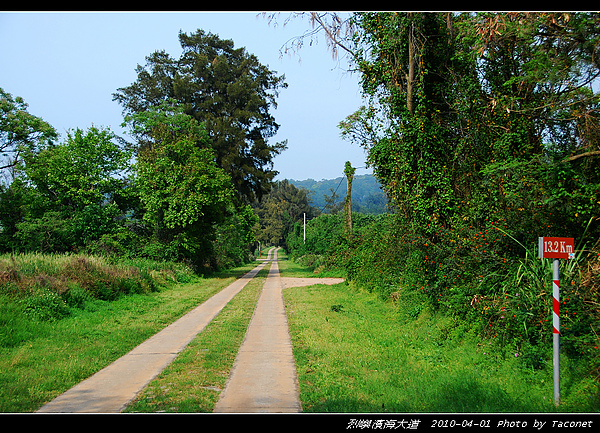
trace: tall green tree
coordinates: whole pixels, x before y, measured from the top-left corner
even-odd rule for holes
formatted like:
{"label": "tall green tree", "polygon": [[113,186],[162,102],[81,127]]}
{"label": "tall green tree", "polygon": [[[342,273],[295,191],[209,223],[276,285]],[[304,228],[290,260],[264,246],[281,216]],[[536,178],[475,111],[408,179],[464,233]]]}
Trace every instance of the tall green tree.
{"label": "tall green tree", "polygon": [[113,98],[123,106],[125,114],[141,113],[172,98],[184,107],[184,112],[206,126],[209,139],[197,145],[211,148],[214,152],[216,163],[228,173],[235,187],[238,199],[250,203],[269,191],[270,185],[277,172],[273,168],[273,158],[286,148],[285,142],[272,144],[268,141],[276,134],[279,126],[272,115],[280,89],[287,87],[282,76],[278,76],[259,62],[256,56],[247,53],[244,48],[234,48],[234,41],[221,39],[216,35],[199,30],[192,34],[180,33],[179,40],[183,51],[179,59],[174,59],[163,51],[157,51],[146,58],[146,65],[137,67],[137,79],[132,85],[118,89]]}
{"label": "tall green tree", "polygon": [[[21,97],[14,97],[0,88],[0,152],[3,156],[0,160],[0,171],[14,168],[25,152],[35,150],[38,145],[42,145],[57,139],[58,135],[55,129],[49,124],[40,118],[30,114],[27,110],[28,106]],[[8,180],[12,180],[15,176],[11,173]]]}
{"label": "tall green tree", "polygon": [[[211,265],[216,227],[225,220],[234,195],[230,176],[216,164],[213,150],[206,145],[209,139],[203,125],[191,117],[181,113],[170,117],[164,110],[164,104],[162,109],[154,109],[133,116],[141,129],[144,124],[151,140],[138,155],[135,171],[135,183],[143,209],[143,219],[153,232],[153,238],[146,248],[146,253],[157,258],[184,259],[196,266]],[[204,142],[203,148],[197,145]]]}
{"label": "tall green tree", "polygon": [[298,188],[292,184],[287,180],[282,180],[275,183],[270,193],[259,203],[254,203],[254,210],[259,219],[256,231],[256,239],[264,244],[267,243],[281,246],[285,246],[285,240],[288,234],[292,231],[295,224],[303,220],[305,213],[308,220],[318,215],[318,210],[310,205],[307,190]]}
{"label": "tall green tree", "polygon": [[111,201],[124,188],[126,180],[125,174],[129,166],[131,155],[116,142],[116,135],[109,130],[92,127],[85,131],[78,129],[68,133],[66,142],[57,146],[49,145],[44,147],[38,152],[30,152],[24,155],[24,172],[30,182],[35,186],[39,192],[53,199],[57,205],[71,212],[76,212],[88,205]]}

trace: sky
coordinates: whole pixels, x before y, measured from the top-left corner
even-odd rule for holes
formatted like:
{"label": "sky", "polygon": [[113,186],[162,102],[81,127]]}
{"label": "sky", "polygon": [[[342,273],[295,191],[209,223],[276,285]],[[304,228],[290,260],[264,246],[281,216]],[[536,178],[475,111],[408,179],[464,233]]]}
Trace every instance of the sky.
{"label": "sky", "polygon": [[343,176],[344,162],[349,161],[357,168],[356,175],[371,173],[365,166],[365,153],[363,149],[340,138],[338,123],[359,108],[362,102],[358,75],[347,72],[347,62],[334,61],[322,36],[315,45],[305,44],[297,54],[281,54],[280,50],[286,42],[311,28],[308,19],[297,18],[283,26],[290,13],[280,12],[275,25],[259,12],[66,12],[0,12],[0,87],[14,97],[21,96],[28,105],[28,112],[49,122],[64,138],[68,130],[106,127],[121,135],[127,133],[120,126],[123,120],[122,107],[111,98],[118,88],[129,86],[136,80],[135,67],[146,64],[145,57],[156,51],[164,50],[177,59],[182,52],[178,39],[179,30],[190,34],[200,29],[234,41],[235,48],[244,47],[248,53],[256,55],[260,62],[278,75],[285,75],[288,88],[281,90],[276,107],[272,112],[280,128],[272,142],[288,141],[288,149],[274,159],[274,169],[280,172],[276,179],[331,179]]}

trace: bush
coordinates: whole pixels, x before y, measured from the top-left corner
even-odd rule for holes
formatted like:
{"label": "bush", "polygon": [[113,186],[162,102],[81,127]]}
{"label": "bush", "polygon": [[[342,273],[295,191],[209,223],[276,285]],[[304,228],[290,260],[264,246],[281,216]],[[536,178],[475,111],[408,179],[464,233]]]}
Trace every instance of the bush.
{"label": "bush", "polygon": [[25,314],[37,320],[44,321],[58,320],[69,315],[69,308],[60,295],[53,291],[47,289],[43,289],[38,293],[33,294],[21,300],[20,303],[23,306]]}
{"label": "bush", "polygon": [[[33,254],[23,254],[16,256],[0,256],[0,287],[5,294],[19,298],[27,299],[26,304],[31,311],[50,309],[56,317],[60,315],[60,308],[50,307],[54,301],[62,296],[66,306],[82,307],[89,298],[107,300],[114,300],[123,294],[146,293],[159,290],[161,286],[177,281],[188,282],[195,278],[193,271],[184,265],[170,262],[157,262],[146,259],[121,259],[83,255],[55,254],[51,255]],[[48,308],[42,307],[48,303]]]}

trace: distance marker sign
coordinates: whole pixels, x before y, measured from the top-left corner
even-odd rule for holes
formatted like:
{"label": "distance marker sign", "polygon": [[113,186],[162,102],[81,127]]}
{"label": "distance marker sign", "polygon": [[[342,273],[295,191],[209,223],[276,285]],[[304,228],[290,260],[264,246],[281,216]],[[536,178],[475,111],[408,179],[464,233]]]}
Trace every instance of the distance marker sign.
{"label": "distance marker sign", "polygon": [[560,317],[559,313],[560,301],[559,260],[560,259],[575,259],[574,238],[550,237],[539,237],[539,258],[549,258],[553,259],[552,265],[553,281],[552,285],[553,303],[553,355],[554,397],[555,403],[558,407],[560,400]]}
{"label": "distance marker sign", "polygon": [[539,237],[539,257],[542,258],[571,259],[575,259],[574,244],[574,238],[552,237]]}

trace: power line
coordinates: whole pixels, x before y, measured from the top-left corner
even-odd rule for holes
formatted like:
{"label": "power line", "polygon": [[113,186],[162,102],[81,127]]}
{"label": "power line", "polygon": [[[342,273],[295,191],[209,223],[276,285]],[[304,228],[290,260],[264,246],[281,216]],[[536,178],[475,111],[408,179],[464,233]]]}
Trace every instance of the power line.
{"label": "power line", "polygon": [[[334,192],[333,191],[333,195],[335,195],[337,191],[339,188],[339,187],[344,179],[342,176],[340,179],[340,181],[337,186]],[[327,205],[326,203],[323,207],[324,208],[321,208],[320,212],[322,213],[324,209]]]}
{"label": "power line", "polygon": [[[344,179],[344,177],[343,175],[340,179],[340,181],[337,186],[333,194],[334,196],[337,192],[337,191],[342,183]],[[326,204],[321,208],[320,212],[322,213],[325,208],[328,205]],[[364,166],[366,167],[355,167],[355,169],[365,169],[369,167]]]}

